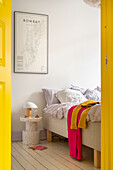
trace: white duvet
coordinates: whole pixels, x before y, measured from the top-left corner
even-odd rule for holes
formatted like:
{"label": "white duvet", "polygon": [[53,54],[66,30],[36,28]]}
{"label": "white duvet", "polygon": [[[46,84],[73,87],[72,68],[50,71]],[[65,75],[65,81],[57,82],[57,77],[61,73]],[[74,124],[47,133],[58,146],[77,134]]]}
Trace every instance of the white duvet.
{"label": "white duvet", "polygon": [[[65,103],[59,104],[54,104],[50,105],[44,109],[45,113],[49,114],[55,118],[61,119],[63,118],[67,118],[68,111],[72,106],[77,105],[77,104],[69,102]],[[97,121],[101,121],[101,105],[99,104],[97,104],[93,106],[88,113],[87,117],[87,121],[91,121],[93,122]]]}

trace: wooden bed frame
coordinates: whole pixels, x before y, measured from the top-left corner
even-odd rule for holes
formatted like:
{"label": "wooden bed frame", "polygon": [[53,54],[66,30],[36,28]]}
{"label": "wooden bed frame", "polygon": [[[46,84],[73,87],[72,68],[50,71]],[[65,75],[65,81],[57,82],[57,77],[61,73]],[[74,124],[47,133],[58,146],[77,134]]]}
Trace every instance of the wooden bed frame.
{"label": "wooden bed frame", "polygon": [[[86,129],[82,129],[82,144],[91,148],[94,150],[94,167],[96,168],[100,168],[101,166],[101,145],[100,147],[101,140],[100,142],[101,136],[101,124],[100,122],[96,122],[92,123],[93,122],[88,122],[87,127]],[[47,129],[47,140],[48,142],[52,142],[52,132],[60,135],[64,137],[68,138],[67,125],[67,120],[65,119],[61,119],[61,120],[54,118],[49,114],[45,113],[43,113],[43,124],[45,129]]]}

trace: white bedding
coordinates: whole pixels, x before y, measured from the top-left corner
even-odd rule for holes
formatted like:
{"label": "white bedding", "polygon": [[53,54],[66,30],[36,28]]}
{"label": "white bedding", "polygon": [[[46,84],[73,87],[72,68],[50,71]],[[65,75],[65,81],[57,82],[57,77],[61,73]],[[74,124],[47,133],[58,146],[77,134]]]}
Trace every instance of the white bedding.
{"label": "white bedding", "polygon": [[47,113],[54,117],[55,118],[62,119],[63,118],[67,118],[67,114],[69,109],[73,106],[75,105],[75,103],[67,102],[68,103],[54,104],[50,105],[44,109],[45,113]]}
{"label": "white bedding", "polygon": [[[77,104],[69,102],[65,103],[59,104],[54,104],[50,105],[44,109],[45,113],[49,114],[55,118],[59,119],[66,118],[67,118],[68,111],[72,106],[77,105]],[[101,106],[102,105],[98,104],[96,105],[95,105],[92,107],[88,113],[87,117],[87,121],[95,122],[96,121],[101,121]]]}

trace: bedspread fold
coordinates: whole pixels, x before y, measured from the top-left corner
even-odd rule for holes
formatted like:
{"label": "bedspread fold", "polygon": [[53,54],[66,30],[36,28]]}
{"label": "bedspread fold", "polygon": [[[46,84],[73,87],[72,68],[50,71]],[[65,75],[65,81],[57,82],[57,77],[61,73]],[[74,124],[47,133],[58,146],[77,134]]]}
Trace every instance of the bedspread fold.
{"label": "bedspread fold", "polygon": [[77,118],[80,110],[84,107],[86,109],[83,113],[81,117],[79,127],[84,128],[86,128],[86,118],[90,109],[95,105],[101,103],[98,101],[97,101],[90,100],[86,101],[80,104],[76,107],[73,109],[71,120],[71,129],[77,129],[78,128],[77,123]]}

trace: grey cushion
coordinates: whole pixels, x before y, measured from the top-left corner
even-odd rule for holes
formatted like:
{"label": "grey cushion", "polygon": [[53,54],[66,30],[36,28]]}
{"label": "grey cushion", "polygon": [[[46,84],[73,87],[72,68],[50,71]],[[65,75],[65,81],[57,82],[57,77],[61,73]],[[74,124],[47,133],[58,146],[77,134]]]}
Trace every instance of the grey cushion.
{"label": "grey cushion", "polygon": [[52,104],[60,103],[60,102],[55,95],[56,95],[56,93],[60,90],[53,89],[49,89],[43,88],[42,90],[45,98],[46,104],[46,106],[48,106]]}

